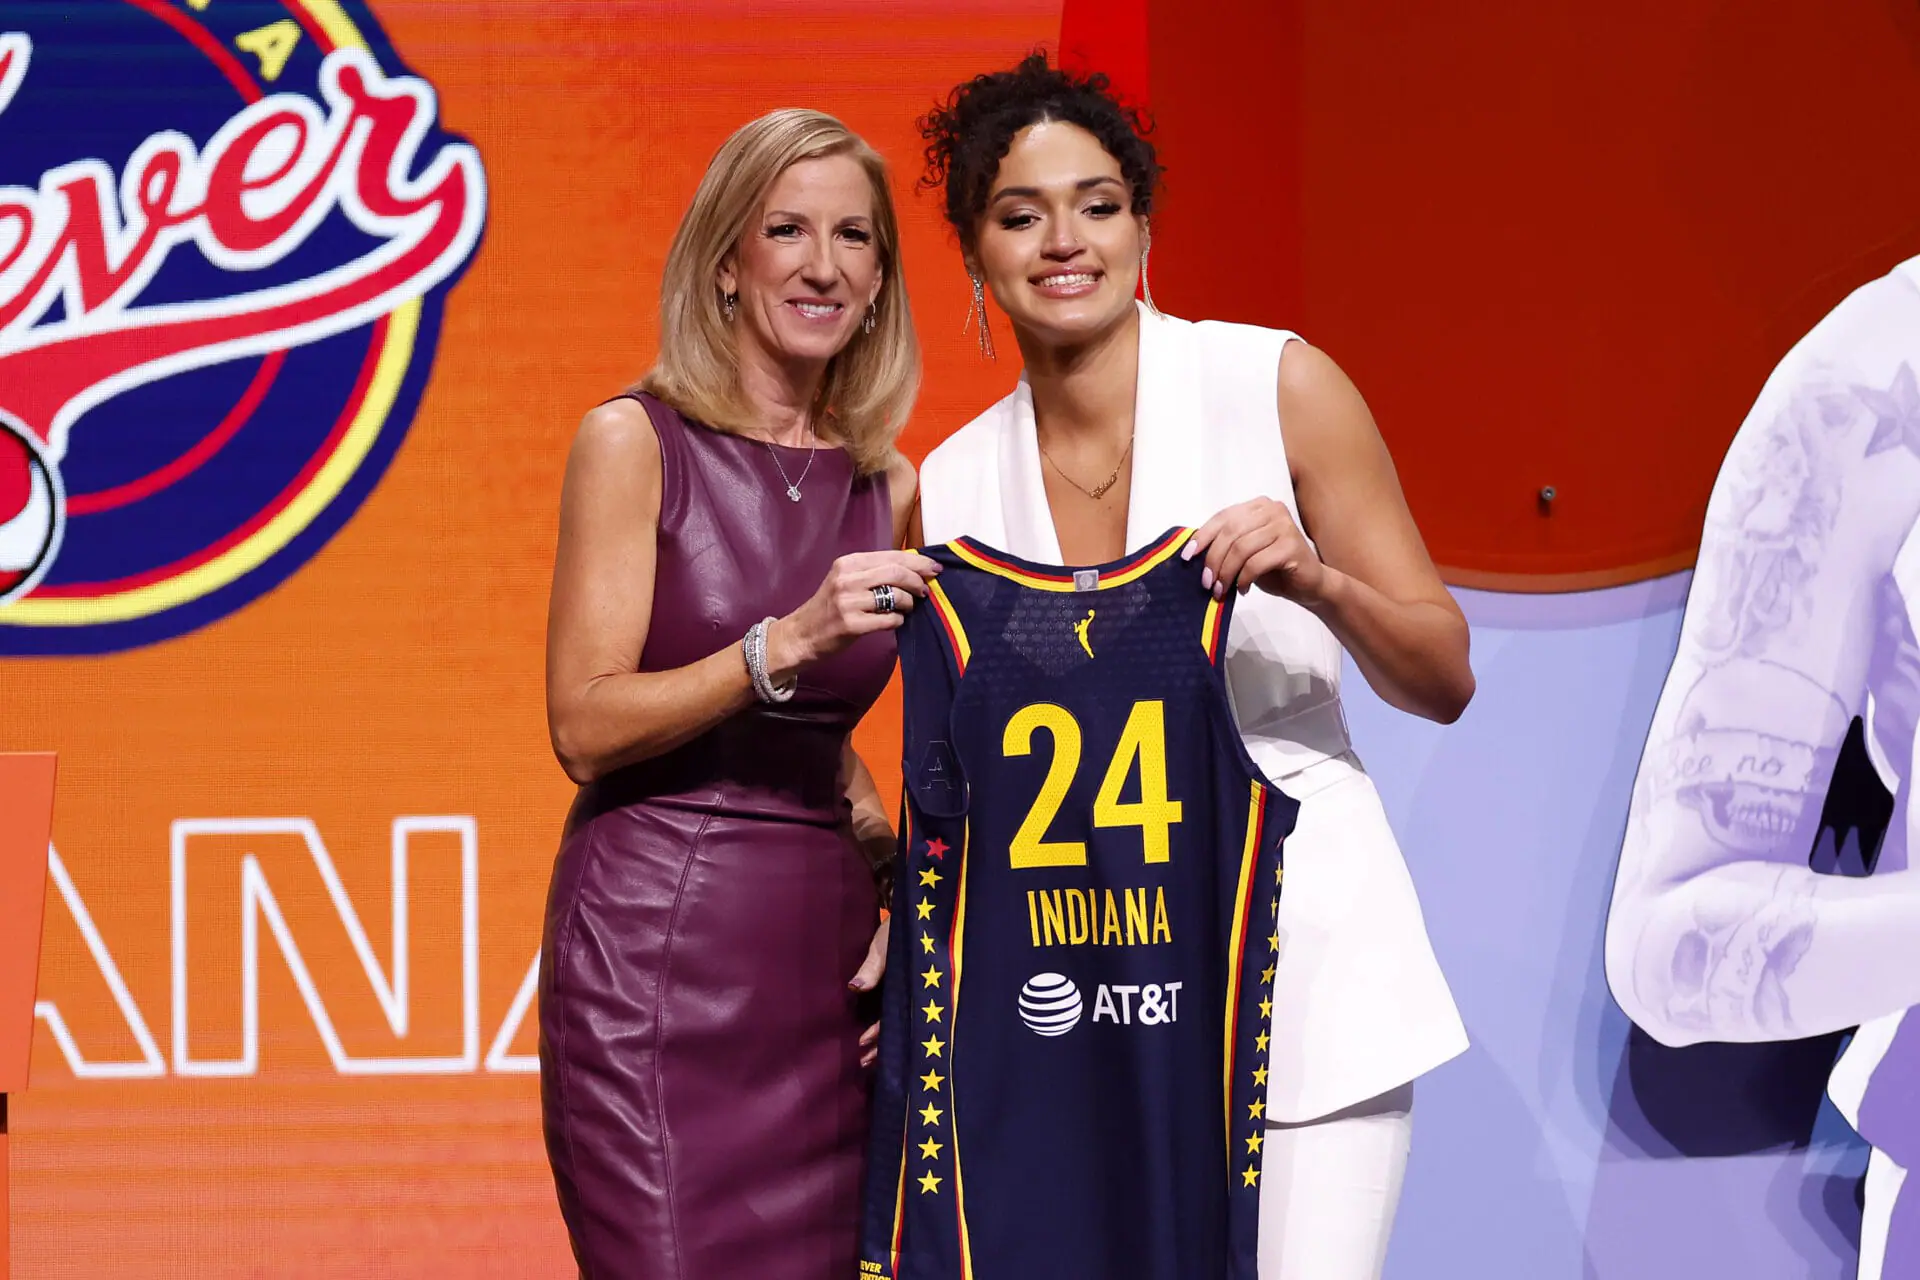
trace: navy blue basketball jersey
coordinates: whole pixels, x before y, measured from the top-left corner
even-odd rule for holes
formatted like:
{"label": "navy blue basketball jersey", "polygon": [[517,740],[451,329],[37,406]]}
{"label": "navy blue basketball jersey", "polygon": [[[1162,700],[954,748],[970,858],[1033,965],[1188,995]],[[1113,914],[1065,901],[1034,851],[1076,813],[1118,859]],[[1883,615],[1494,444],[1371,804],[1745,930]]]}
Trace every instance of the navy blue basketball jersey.
{"label": "navy blue basketball jersey", "polygon": [[1115,565],[1076,571],[1025,563],[965,539],[925,551],[943,570],[899,634],[904,690],[904,800],[863,1227],[862,1275],[908,1280],[1253,1280],[1283,838],[1292,828],[1297,806],[1259,776],[1233,724],[1221,667],[1233,597],[1218,602],[1200,585],[1202,562],[1178,556],[1192,531],[1181,529]]}

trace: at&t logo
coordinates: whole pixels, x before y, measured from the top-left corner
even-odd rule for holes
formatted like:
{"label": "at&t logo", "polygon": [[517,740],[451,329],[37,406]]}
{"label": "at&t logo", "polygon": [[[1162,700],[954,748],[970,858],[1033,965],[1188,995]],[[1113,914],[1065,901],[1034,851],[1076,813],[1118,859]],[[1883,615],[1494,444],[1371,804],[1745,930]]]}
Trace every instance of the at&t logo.
{"label": "at&t logo", "polygon": [[[1178,1021],[1178,996],[1184,985],[1182,981],[1162,983],[1136,984],[1102,984],[1097,987],[1091,1022],[1108,1021],[1123,1025],[1158,1026]],[[1086,1008],[1079,988],[1066,976],[1055,973],[1041,973],[1026,982],[1018,996],[1018,1007],[1022,1021],[1036,1034],[1051,1038],[1071,1032],[1081,1021]]]}
{"label": "at&t logo", "polygon": [[1044,1037],[1055,1037],[1071,1031],[1080,1021],[1083,1011],[1083,1001],[1078,988],[1062,974],[1043,973],[1035,976],[1024,985],[1018,1001],[1021,1018],[1032,1031]]}
{"label": "at&t logo", "polygon": [[276,6],[225,0],[82,0],[59,6],[14,6],[0,17],[0,654],[105,652],[172,637],[228,614],[284,580],[337,533],[379,479],[408,428],[428,378],[445,294],[477,249],[485,216],[485,181],[477,152],[440,131],[434,90],[402,67],[363,5],[335,0],[287,0]]}

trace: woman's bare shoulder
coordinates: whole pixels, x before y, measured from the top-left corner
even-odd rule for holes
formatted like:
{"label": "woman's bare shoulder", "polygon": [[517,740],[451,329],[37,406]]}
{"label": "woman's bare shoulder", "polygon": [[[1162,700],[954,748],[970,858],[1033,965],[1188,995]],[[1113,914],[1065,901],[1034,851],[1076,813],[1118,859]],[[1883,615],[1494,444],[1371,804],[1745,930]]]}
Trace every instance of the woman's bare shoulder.
{"label": "woman's bare shoulder", "polygon": [[586,412],[575,433],[572,455],[578,460],[612,465],[659,464],[659,442],[653,420],[643,405],[635,398],[623,396],[597,405]]}

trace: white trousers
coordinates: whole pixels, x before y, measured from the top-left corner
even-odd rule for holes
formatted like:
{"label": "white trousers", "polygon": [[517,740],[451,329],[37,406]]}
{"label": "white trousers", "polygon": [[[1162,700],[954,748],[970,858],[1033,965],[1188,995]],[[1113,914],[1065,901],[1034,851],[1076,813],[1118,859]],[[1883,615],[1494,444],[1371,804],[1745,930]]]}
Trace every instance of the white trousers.
{"label": "white trousers", "polygon": [[1360,1104],[1313,1121],[1267,1127],[1262,1160],[1258,1259],[1260,1280],[1377,1280],[1381,1275],[1410,1149],[1412,1085],[1407,1084]]}

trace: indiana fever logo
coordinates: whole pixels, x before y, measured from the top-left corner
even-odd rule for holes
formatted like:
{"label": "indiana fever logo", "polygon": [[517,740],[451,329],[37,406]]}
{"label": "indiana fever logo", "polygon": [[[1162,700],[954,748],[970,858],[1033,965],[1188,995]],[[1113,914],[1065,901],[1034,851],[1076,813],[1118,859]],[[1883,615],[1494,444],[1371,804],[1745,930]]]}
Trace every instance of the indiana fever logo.
{"label": "indiana fever logo", "polygon": [[485,181],[476,151],[438,131],[434,90],[402,68],[363,8],[329,0],[89,0],[0,11],[0,654],[98,653],[167,639],[229,614],[284,580],[342,528],[385,470],[410,423],[429,374],[445,293],[475,251],[484,221]]}

